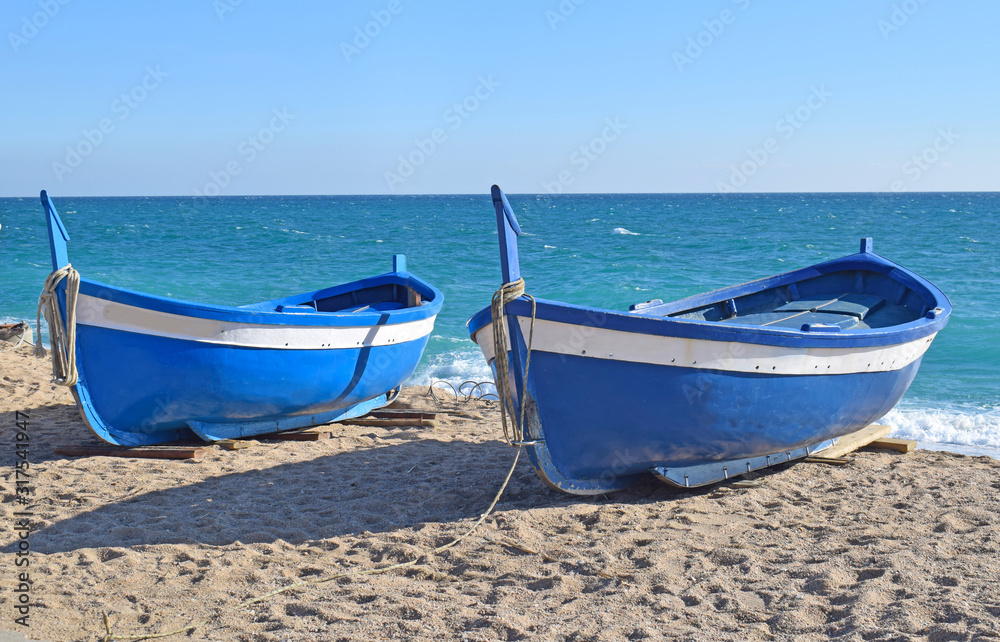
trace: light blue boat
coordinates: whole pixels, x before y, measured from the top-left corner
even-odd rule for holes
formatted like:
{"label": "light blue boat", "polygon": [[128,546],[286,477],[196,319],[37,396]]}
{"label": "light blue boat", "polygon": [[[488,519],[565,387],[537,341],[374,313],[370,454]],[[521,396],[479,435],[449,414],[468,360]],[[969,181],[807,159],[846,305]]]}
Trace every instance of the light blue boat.
{"label": "light blue boat", "polygon": [[[508,337],[501,349],[508,353],[508,375],[495,380],[513,398],[515,419],[524,421],[519,439],[541,479],[554,488],[574,494],[595,494],[623,488],[650,474],[673,485],[692,488],[806,456],[880,419],[899,401],[916,375],[921,359],[936,334],[946,325],[952,308],[946,296],[932,284],[903,267],[873,253],[871,239],[863,239],[860,252],[817,265],[669,303],[657,300],[634,305],[628,313],[543,300],[531,301],[522,295],[506,305],[503,316]],[[492,194],[499,234],[503,280],[509,284],[520,279],[517,248],[518,223],[504,193],[495,185]],[[468,321],[468,331],[498,375],[491,308],[484,308]]]}
{"label": "light blue boat", "polygon": [[[81,278],[75,309],[75,346],[77,381],[71,388],[85,422],[100,438],[115,444],[131,446],[158,444],[198,437],[208,441],[249,436],[327,423],[361,415],[387,404],[416,367],[443,302],[442,292],[407,272],[405,257],[397,255],[390,273],[308,293],[237,307],[186,302],[132,291]],[[70,237],[45,191],[40,194],[47,218],[53,270],[69,265],[66,243]],[[68,323],[65,279],[55,287],[62,324]]]}

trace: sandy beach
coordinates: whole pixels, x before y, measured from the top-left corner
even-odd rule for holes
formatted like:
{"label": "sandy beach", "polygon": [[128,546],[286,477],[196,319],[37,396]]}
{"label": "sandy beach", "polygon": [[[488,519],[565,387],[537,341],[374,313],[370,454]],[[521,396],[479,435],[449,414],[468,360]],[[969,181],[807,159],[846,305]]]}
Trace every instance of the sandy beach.
{"label": "sandy beach", "polygon": [[[230,451],[213,445],[201,460],[173,461],[54,455],[55,446],[100,443],[82,423],[69,390],[50,384],[49,360],[37,360],[24,349],[0,351],[0,423],[3,427],[3,590],[0,594],[0,629],[48,640],[99,640],[105,635],[104,614],[117,636],[159,633],[209,618],[207,625],[170,639],[271,641],[407,639],[522,640],[726,639],[971,640],[1000,638],[1000,461],[922,450],[907,454],[864,448],[844,467],[798,463],[755,475],[756,485],[723,484],[685,492],[652,480],[624,492],[590,498],[570,497],[545,487],[523,457],[493,515],[464,541],[439,555],[429,552],[464,532],[488,506],[512,462],[515,451],[501,442],[497,405],[479,401],[436,400],[419,388],[405,389],[399,404],[439,413],[435,428],[333,426],[334,439],[310,442],[253,441],[249,449]],[[14,472],[16,412],[27,414],[33,511],[26,567],[14,567],[19,544]],[[240,610],[230,609],[244,600],[305,579],[415,560],[416,565],[386,573],[333,580],[279,595]],[[18,572],[30,573],[30,627],[16,625]]]}

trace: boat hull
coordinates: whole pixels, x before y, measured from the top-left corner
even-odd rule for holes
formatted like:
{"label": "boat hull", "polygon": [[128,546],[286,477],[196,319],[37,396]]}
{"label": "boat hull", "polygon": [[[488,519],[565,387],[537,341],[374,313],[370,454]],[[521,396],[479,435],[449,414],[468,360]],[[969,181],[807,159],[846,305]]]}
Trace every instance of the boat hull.
{"label": "boat hull", "polygon": [[[78,329],[78,361],[81,365],[80,385],[88,389],[87,397],[100,424],[108,428],[103,438],[119,443],[131,440],[162,440],[165,433],[185,438],[184,428],[194,429],[203,439],[214,440],[282,430],[277,421],[298,416],[317,415],[346,409],[390,391],[411,376],[428,337],[404,343],[373,348],[298,350],[293,353],[284,350],[213,345],[80,325]],[[259,430],[247,430],[244,424],[268,423]]]}
{"label": "boat hull", "polygon": [[[849,348],[817,346],[818,340],[799,346],[690,338],[670,323],[539,300],[533,325],[528,304],[519,300],[511,306],[517,319],[512,342],[519,347],[520,358],[508,352],[509,363],[526,362],[528,337],[533,334],[525,414],[529,456],[541,479],[557,489],[577,494],[594,494],[627,487],[649,472],[679,485],[694,486],[717,481],[758,468],[804,456],[879,419],[898,402],[914,378],[933,334],[915,337],[902,343]],[[484,309],[470,321],[470,331],[495,369],[489,309]],[[511,376],[507,388],[517,400],[522,379]],[[643,333],[654,326],[658,334]]]}
{"label": "boat hull", "polygon": [[[121,445],[147,445],[197,437],[207,440],[242,437],[325,423],[363,414],[392,400],[389,394],[411,376],[426,344],[441,300],[428,285],[424,290],[433,303],[416,308],[353,317],[349,314],[295,313],[199,306],[126,291],[83,279],[78,306],[76,351],[79,379],[73,390],[86,423],[104,440]],[[412,276],[384,275],[381,280],[409,287],[419,283]]]}

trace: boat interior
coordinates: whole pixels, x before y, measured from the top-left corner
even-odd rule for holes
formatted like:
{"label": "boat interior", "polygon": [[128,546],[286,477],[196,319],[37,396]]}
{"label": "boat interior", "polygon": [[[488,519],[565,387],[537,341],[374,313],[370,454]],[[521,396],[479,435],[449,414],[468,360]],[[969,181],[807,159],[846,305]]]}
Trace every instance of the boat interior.
{"label": "boat interior", "polygon": [[388,282],[345,290],[341,287],[245,306],[245,308],[300,313],[319,312],[342,313],[384,312],[422,306],[426,298],[414,288],[398,282]]}
{"label": "boat interior", "polygon": [[664,311],[665,306],[658,300],[634,305],[629,310],[635,313],[737,325],[760,326],[830,333],[891,327],[916,320],[928,313],[928,304],[918,293],[886,275],[878,272],[862,270],[848,270],[830,273],[679,311]]}

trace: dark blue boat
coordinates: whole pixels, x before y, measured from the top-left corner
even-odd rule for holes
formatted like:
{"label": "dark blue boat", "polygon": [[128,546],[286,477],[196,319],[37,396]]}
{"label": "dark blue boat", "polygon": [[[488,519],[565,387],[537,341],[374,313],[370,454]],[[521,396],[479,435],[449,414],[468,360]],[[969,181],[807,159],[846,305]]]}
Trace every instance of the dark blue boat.
{"label": "dark blue boat", "polygon": [[[391,273],[295,296],[237,307],[187,302],[131,291],[80,277],[75,305],[66,306],[69,279],[49,280],[59,306],[57,323],[76,340],[63,359],[75,356],[76,379],[68,379],[85,423],[101,438],[115,444],[134,446],[164,443],[198,436],[208,441],[261,434],[321,424],[361,415],[388,403],[416,367],[443,302],[442,292],[407,272],[404,256],[396,255]],[[66,242],[70,237],[45,191],[40,194],[48,222],[53,271],[69,265]],[[52,341],[57,357],[61,346]]]}
{"label": "dark blue boat", "polygon": [[[673,485],[692,488],[805,456],[881,418],[896,404],[908,388],[931,341],[947,322],[952,308],[942,291],[907,269],[873,253],[871,239],[863,239],[860,252],[814,266],[672,302],[650,301],[621,312],[519,296],[504,306],[502,348],[495,348],[492,308],[484,308],[469,320],[467,329],[493,367],[499,389],[511,397],[513,418],[522,426],[509,441],[524,445],[540,478],[553,487],[574,494],[593,494],[623,488],[650,473]],[[520,279],[516,239],[521,230],[505,196],[495,185],[492,192],[500,240],[503,277],[508,289]],[[497,364],[498,351],[507,352],[507,364]]]}

